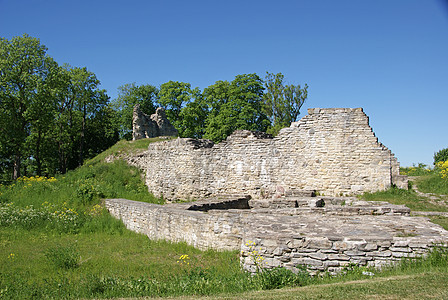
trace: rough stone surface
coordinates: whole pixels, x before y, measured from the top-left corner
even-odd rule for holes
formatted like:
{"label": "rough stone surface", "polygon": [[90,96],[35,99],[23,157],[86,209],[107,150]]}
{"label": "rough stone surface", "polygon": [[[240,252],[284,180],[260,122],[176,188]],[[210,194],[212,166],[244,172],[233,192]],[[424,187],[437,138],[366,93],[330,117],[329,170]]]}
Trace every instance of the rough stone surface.
{"label": "rough stone surface", "polygon": [[[407,189],[407,178],[399,175],[399,165],[392,152],[379,142],[369,125],[368,118],[361,108],[323,108],[308,109],[308,114],[299,121],[284,129],[274,138],[268,135],[243,130],[237,131],[221,143],[214,145],[211,141],[180,138],[175,140],[149,144],[148,151],[129,158],[128,162],[144,170],[146,174],[146,183],[150,191],[156,196],[170,200],[181,199],[186,200],[203,199],[213,195],[228,194],[248,194],[254,199],[272,198],[287,195],[302,190],[317,191],[321,194],[333,196],[359,194],[369,191],[385,190],[393,184]],[[139,131],[133,138],[145,136]],[[146,136],[151,136],[148,129]]]}
{"label": "rough stone surface", "polygon": [[149,138],[161,136],[177,136],[178,132],[166,117],[164,109],[160,107],[156,109],[156,113],[149,116],[143,113],[140,108],[140,104],[136,104],[134,108],[133,113],[133,140],[136,140],[144,138]]}
{"label": "rough stone surface", "polygon": [[[399,261],[402,257],[414,257],[424,255],[435,245],[448,245],[448,232],[438,225],[433,224],[426,217],[412,217],[404,206],[394,205],[384,202],[376,202],[358,201],[352,198],[325,198],[327,205],[323,208],[312,206],[316,203],[308,200],[309,210],[305,212],[306,204],[295,208],[267,209],[247,208],[248,199],[240,196],[217,197],[208,201],[162,205],[151,204],[121,199],[106,199],[106,206],[112,215],[122,220],[129,229],[145,234],[152,239],[163,239],[176,242],[183,241],[200,249],[241,250],[241,263],[247,271],[256,271],[254,257],[262,259],[261,268],[285,267],[294,271],[300,265],[305,265],[310,272],[328,270],[333,273],[341,271],[349,263],[379,267]],[[368,208],[370,205],[375,214],[364,214],[362,210],[352,210],[351,207]]]}

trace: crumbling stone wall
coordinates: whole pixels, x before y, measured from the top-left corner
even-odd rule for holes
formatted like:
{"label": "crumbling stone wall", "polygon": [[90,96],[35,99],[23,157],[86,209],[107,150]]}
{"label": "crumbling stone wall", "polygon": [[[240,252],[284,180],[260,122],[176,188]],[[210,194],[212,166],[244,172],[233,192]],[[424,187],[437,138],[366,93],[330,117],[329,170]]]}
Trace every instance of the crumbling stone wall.
{"label": "crumbling stone wall", "polygon": [[[415,257],[424,255],[437,245],[448,245],[448,232],[438,225],[431,223],[427,218],[409,216],[410,210],[403,206],[379,202],[359,201],[353,198],[308,197],[301,199],[299,206],[287,207],[291,200],[297,201],[300,199],[278,198],[285,202],[282,209],[220,209],[218,201],[203,211],[199,202],[162,205],[152,204],[120,199],[106,199],[105,204],[112,215],[122,220],[127,228],[147,235],[151,239],[163,239],[175,242],[185,242],[200,249],[240,250],[242,267],[251,272],[255,272],[257,268],[253,258],[261,258],[259,267],[266,268],[283,267],[293,270],[300,266],[304,266],[312,273],[327,270],[332,273],[337,273],[350,264],[378,267],[394,263],[405,257]],[[234,207],[236,202],[243,203],[248,199],[241,198],[223,203]],[[321,199],[326,203],[323,207],[316,206]],[[211,201],[202,201],[204,206]]]}
{"label": "crumbling stone wall", "polygon": [[165,111],[162,107],[157,108],[156,113],[149,116],[142,112],[138,103],[134,108],[133,113],[133,140],[136,140],[144,138],[149,138],[161,136],[177,136],[178,132],[165,116]]}
{"label": "crumbling stone wall", "polygon": [[391,151],[379,142],[369,125],[369,119],[361,108],[317,108],[308,110],[308,115],[289,127],[282,129],[275,138],[265,135],[248,131],[237,131],[226,140],[215,145],[209,140],[179,139],[150,144],[148,150],[140,155],[129,158],[129,162],[146,171],[146,182],[150,192],[168,199],[201,199],[211,195],[244,193],[256,198],[269,197],[286,193],[292,190],[315,190],[322,194],[333,195],[359,194],[368,191],[384,190],[394,184],[402,188],[407,188],[407,180],[399,174],[399,164]]}

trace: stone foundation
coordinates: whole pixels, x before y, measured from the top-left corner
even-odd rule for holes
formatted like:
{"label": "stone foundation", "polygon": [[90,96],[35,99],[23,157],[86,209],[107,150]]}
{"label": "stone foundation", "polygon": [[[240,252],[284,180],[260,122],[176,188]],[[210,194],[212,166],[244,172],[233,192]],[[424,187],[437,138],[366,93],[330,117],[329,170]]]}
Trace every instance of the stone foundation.
{"label": "stone foundation", "polygon": [[253,272],[257,269],[253,258],[262,259],[260,266],[264,268],[283,267],[294,270],[303,264],[311,273],[321,271],[338,272],[350,263],[378,267],[396,262],[405,257],[414,257],[424,255],[436,244],[448,244],[448,231],[422,217],[410,217],[408,207],[381,202],[358,201],[354,198],[316,197],[280,197],[265,207],[257,200],[239,196],[226,196],[190,203],[161,205],[151,204],[121,199],[105,199],[106,206],[112,215],[122,220],[128,229],[145,234],[151,239],[163,239],[175,242],[185,242],[200,249],[241,250],[241,262],[244,269]]}

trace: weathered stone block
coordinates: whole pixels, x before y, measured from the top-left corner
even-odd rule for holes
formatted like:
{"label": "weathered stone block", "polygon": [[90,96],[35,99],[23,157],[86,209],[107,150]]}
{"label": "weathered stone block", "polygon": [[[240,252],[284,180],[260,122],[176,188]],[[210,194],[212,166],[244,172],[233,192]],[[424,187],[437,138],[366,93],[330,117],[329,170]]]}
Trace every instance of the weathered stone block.
{"label": "weathered stone block", "polygon": [[367,251],[366,256],[383,257],[388,257],[392,256],[392,252],[389,250],[385,250],[387,251],[378,251],[368,252]]}
{"label": "weathered stone block", "polygon": [[395,240],[393,243],[394,247],[406,247],[408,246],[410,241],[408,240]]}
{"label": "weathered stone block", "polygon": [[280,260],[279,260],[275,258],[267,258],[263,261],[263,265],[264,265],[271,268],[279,267],[281,264]]}
{"label": "weathered stone block", "polygon": [[372,251],[377,250],[379,246],[377,244],[373,243],[366,243],[366,244],[359,246],[358,249],[362,251]]}
{"label": "weathered stone block", "polygon": [[343,254],[328,254],[328,256],[327,256],[329,260],[342,260],[346,261],[350,260],[350,256]]}
{"label": "weathered stone block", "polygon": [[339,261],[329,260],[328,261],[324,261],[323,264],[323,265],[325,269],[329,269],[331,267],[336,267],[340,266],[340,262]]}
{"label": "weathered stone block", "polygon": [[321,237],[323,238],[307,238],[304,243],[304,247],[315,249],[331,249],[331,248],[333,245],[334,244],[325,237]]}
{"label": "weathered stone block", "polygon": [[345,254],[349,256],[365,256],[366,254],[367,253],[363,251],[353,250],[346,250],[348,251],[344,251],[344,255]]}
{"label": "weathered stone block", "polygon": [[342,251],[353,249],[357,248],[356,247],[356,244],[344,241],[334,241],[333,244],[332,249]]}
{"label": "weathered stone block", "polygon": [[327,255],[324,254],[319,252],[315,252],[317,253],[309,253],[308,255],[309,257],[314,259],[325,260],[327,259]]}
{"label": "weathered stone block", "polygon": [[301,258],[297,260],[297,263],[301,265],[304,265],[318,267],[323,266],[323,262],[320,260],[308,258]]}

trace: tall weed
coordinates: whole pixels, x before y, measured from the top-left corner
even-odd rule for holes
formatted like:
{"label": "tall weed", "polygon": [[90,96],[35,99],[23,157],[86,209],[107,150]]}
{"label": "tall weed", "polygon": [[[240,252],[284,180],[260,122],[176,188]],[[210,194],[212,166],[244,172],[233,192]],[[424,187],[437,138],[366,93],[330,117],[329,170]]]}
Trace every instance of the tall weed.
{"label": "tall weed", "polygon": [[78,267],[80,262],[80,253],[74,245],[63,246],[65,245],[56,245],[58,246],[48,248],[45,252],[45,256],[56,268],[67,269],[73,269]]}

